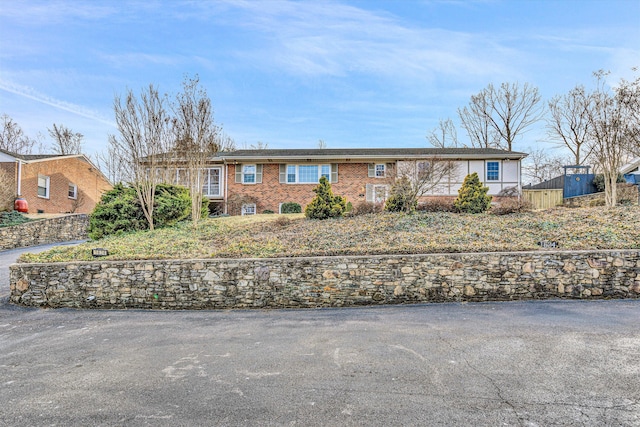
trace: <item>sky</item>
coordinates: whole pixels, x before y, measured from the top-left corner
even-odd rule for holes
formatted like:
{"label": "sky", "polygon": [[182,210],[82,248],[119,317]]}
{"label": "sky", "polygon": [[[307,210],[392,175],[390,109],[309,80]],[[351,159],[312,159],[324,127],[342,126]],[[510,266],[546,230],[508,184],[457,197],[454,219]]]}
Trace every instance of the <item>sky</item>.
{"label": "sky", "polygon": [[[261,142],[271,148],[316,148],[322,139],[328,148],[429,147],[426,137],[442,118],[455,120],[461,143],[469,141],[459,122],[456,110],[468,104],[470,98],[491,83],[526,83],[538,87],[544,100],[569,91],[578,84],[593,85],[593,71],[610,70],[610,83],[637,75],[631,68],[640,66],[640,0],[406,0],[282,1],[270,0],[116,1],[34,1],[0,0],[0,114],[8,114],[31,138],[41,134],[45,144],[51,141],[47,130],[56,122],[84,135],[86,154],[94,155],[106,149],[109,134],[117,134],[113,111],[114,98],[131,90],[138,95],[150,83],[171,96],[180,91],[184,77],[198,75],[213,104],[215,121],[243,149]],[[527,152],[538,147],[550,148],[542,122],[516,142],[514,150]]]}

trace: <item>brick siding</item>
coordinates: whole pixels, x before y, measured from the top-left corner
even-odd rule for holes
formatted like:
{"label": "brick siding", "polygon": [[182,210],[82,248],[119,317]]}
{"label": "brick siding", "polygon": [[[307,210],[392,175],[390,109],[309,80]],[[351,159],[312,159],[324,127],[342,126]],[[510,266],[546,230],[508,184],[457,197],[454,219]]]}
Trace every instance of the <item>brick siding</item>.
{"label": "brick siding", "polygon": [[[40,211],[46,213],[91,213],[103,192],[112,188],[109,182],[90,164],[79,158],[64,158],[64,159],[27,163],[22,164],[21,196],[28,200],[30,214]],[[38,197],[38,175],[46,176],[50,178],[48,198]],[[71,199],[68,194],[70,182],[78,187],[77,199]]]}
{"label": "brick siding", "polygon": [[[258,214],[267,209],[278,213],[280,203],[293,202],[298,203],[304,208],[315,196],[313,190],[318,184],[288,184],[279,182],[279,164],[263,164],[263,170],[262,183],[254,184],[235,183],[235,168],[242,165],[229,165],[228,176],[228,199],[241,196],[245,196],[255,199]],[[366,184],[389,184],[390,180],[386,178],[368,178],[368,163],[339,163],[338,168],[338,182],[332,184],[332,191],[337,195],[341,195],[354,205],[365,201],[366,193]]]}

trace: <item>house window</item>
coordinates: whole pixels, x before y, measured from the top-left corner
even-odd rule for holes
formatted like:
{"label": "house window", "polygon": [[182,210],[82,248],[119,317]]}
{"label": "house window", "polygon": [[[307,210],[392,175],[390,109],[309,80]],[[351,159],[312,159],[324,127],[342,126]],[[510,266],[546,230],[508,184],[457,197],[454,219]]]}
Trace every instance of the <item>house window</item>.
{"label": "house window", "polygon": [[498,181],[499,179],[499,162],[487,162],[487,171],[486,180],[489,181]]}
{"label": "house window", "polygon": [[45,198],[49,199],[50,180],[50,176],[45,176],[39,175],[38,178],[38,187],[37,192],[39,197]]}
{"label": "house window", "polygon": [[243,165],[242,170],[242,182],[245,184],[252,184],[256,182],[256,165]]}
{"label": "house window", "polygon": [[221,195],[220,180],[221,168],[212,168],[203,170],[203,195],[210,197],[216,197]]}
{"label": "house window", "polygon": [[255,215],[256,213],[256,205],[254,204],[244,204],[242,207],[241,215]]}
{"label": "house window", "polygon": [[326,177],[327,180],[331,181],[331,165],[327,164],[322,165],[287,165],[286,174],[287,183],[317,184],[322,176]]}
{"label": "house window", "polygon": [[318,165],[299,165],[298,168],[298,183],[317,183],[319,179],[318,172]]}
{"label": "house window", "polygon": [[188,187],[190,186],[189,179],[189,170],[187,169],[177,169],[176,172],[176,184],[181,186]]}
{"label": "house window", "polygon": [[287,182],[290,183],[295,183],[297,174],[296,173],[296,166],[294,165],[287,165]]}
{"label": "house window", "polygon": [[430,163],[427,161],[420,161],[418,162],[417,163],[417,178],[420,179],[425,178],[423,177],[428,177],[428,175],[430,167]]}
{"label": "house window", "polygon": [[74,183],[69,183],[68,190],[68,197],[71,199],[77,199],[77,185],[73,184]]}
{"label": "house window", "polygon": [[379,204],[379,203],[383,203],[386,201],[387,197],[387,186],[381,185],[378,185],[374,186],[374,203]]}
{"label": "house window", "polygon": [[376,164],[375,167],[375,177],[379,178],[381,177],[385,177],[385,164]]}

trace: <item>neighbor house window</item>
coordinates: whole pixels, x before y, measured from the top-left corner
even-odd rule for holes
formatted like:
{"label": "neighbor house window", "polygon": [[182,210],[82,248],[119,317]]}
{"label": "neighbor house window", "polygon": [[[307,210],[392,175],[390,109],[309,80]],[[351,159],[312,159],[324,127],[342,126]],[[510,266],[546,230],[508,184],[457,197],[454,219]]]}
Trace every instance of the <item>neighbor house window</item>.
{"label": "neighbor house window", "polygon": [[487,162],[487,171],[486,180],[489,181],[498,181],[499,179],[499,162]]}
{"label": "neighbor house window", "polygon": [[68,190],[68,197],[71,199],[77,199],[77,194],[78,188],[77,190],[77,185],[73,184],[74,183],[69,183]]}
{"label": "neighbor house window", "polygon": [[203,196],[215,197],[221,195],[220,182],[221,168],[212,168],[203,170]]}
{"label": "neighbor house window", "polygon": [[298,183],[313,184],[318,183],[321,177],[324,176],[327,180],[331,181],[331,165],[327,164],[323,165],[287,165],[286,170],[286,183]]}
{"label": "neighbor house window", "polygon": [[38,186],[37,193],[38,191],[38,196],[44,198],[49,198],[50,180],[50,176],[45,176],[39,175],[38,178]]}
{"label": "neighbor house window", "polygon": [[385,164],[376,164],[375,167],[375,177],[385,177]]}
{"label": "neighbor house window", "polygon": [[256,205],[254,204],[245,204],[242,206],[242,210],[241,214],[244,215],[255,215],[256,213]]}
{"label": "neighbor house window", "polygon": [[242,170],[242,182],[246,184],[249,183],[255,183],[256,181],[256,165],[243,165]]}

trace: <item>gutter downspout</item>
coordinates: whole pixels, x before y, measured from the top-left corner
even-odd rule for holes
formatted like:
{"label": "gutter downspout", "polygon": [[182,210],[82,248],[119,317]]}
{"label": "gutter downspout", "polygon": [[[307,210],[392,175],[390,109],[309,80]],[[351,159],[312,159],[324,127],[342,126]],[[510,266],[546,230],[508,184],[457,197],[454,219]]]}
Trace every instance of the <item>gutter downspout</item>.
{"label": "gutter downspout", "polygon": [[224,172],[225,178],[225,189],[223,199],[224,208],[223,209],[224,214],[227,214],[227,207],[228,187],[228,165],[225,159],[224,163],[225,173]]}
{"label": "gutter downspout", "polygon": [[21,195],[21,179],[22,165],[22,161],[19,159],[17,159],[18,166],[17,177],[17,196],[20,197]]}

